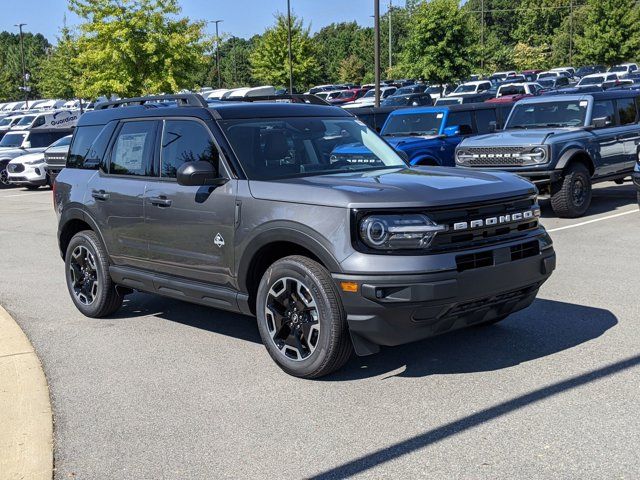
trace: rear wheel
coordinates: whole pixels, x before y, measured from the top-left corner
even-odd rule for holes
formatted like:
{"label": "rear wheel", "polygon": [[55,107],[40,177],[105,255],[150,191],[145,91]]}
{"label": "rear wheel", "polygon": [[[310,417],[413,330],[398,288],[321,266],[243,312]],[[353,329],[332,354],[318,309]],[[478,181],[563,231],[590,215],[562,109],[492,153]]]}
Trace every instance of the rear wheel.
{"label": "rear wheel", "polygon": [[10,184],[8,177],[8,173],[7,169],[8,161],[4,161],[6,162],[0,162],[0,189],[7,188],[11,185]]}
{"label": "rear wheel", "polygon": [[294,376],[305,378],[316,378],[329,374],[344,365],[350,356],[352,349],[346,322],[346,316],[336,287],[328,271],[317,262],[301,256],[290,256],[276,262],[267,269],[261,281],[258,289],[256,309],[260,334],[267,351],[275,362],[286,372]]}
{"label": "rear wheel", "polygon": [[65,260],[66,279],[69,292],[76,307],[86,316],[96,318],[108,316],[118,310],[122,304],[123,296],[116,290],[116,286],[111,279],[108,270],[108,257],[106,251],[95,232],[88,230],[77,233],[71,240],[66,251]]}
{"label": "rear wheel", "polygon": [[575,163],[568,167],[562,180],[552,186],[551,203],[554,212],[558,217],[567,218],[573,218],[580,217],[585,214],[590,205],[592,196],[592,189],[590,173],[586,167],[580,163]]}

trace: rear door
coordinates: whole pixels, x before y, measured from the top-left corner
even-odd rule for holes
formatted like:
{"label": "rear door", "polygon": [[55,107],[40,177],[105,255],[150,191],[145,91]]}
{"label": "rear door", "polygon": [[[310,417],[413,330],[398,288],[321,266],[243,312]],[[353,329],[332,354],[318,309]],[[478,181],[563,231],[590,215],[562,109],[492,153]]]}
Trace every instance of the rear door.
{"label": "rear door", "polygon": [[615,173],[619,163],[624,160],[624,143],[618,139],[621,131],[617,123],[617,117],[613,100],[599,99],[594,101],[592,113],[592,119],[599,118],[607,118],[609,124],[605,127],[599,128],[592,131],[595,135],[599,150],[599,158],[596,159],[596,176],[603,176]]}
{"label": "rear door", "polygon": [[159,133],[159,120],[126,120],[118,125],[109,146],[103,166],[89,182],[87,196],[84,201],[99,224],[110,256],[116,265],[128,266],[149,269],[147,237],[144,214],[144,195],[147,181],[154,173],[154,159],[156,155],[157,137]]}
{"label": "rear door", "polygon": [[212,187],[180,186],[176,180],[177,169],[186,162],[200,160],[211,162],[224,176],[230,177],[220,157],[219,151],[208,126],[197,118],[175,118],[162,121],[161,145],[158,177],[148,183],[144,199],[144,207],[146,214],[146,228],[149,240],[149,256],[154,271],[219,285],[231,284],[233,275],[235,221],[241,205],[236,206],[237,180],[231,180],[222,186]]}

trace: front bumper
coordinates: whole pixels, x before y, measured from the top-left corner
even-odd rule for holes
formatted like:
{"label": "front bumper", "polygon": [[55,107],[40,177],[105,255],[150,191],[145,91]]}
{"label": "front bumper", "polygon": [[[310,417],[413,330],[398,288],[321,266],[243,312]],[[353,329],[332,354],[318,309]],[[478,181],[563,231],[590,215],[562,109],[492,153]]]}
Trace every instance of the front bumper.
{"label": "front bumper", "polygon": [[11,171],[11,164],[9,165],[8,172],[8,179],[12,184],[21,185],[35,185],[42,186],[47,184],[47,175],[44,162],[39,164],[29,165],[24,165],[22,171],[14,172]]}
{"label": "front bumper", "polygon": [[523,177],[533,183],[537,185],[549,185],[558,181],[562,179],[562,170],[554,170],[542,171],[538,170],[526,171],[518,171],[512,170],[511,172]]}
{"label": "front bumper", "polygon": [[[550,247],[531,257],[514,260],[509,259],[509,247],[500,247],[493,250],[493,265],[461,271],[451,271],[413,275],[370,275],[364,276],[337,274],[333,275],[347,313],[347,319],[356,351],[360,355],[375,353],[381,345],[390,346],[404,344],[507,315],[527,307],[533,302],[540,286],[548,279],[557,264],[554,249]],[[344,292],[341,288],[341,282],[354,282],[358,284],[357,292]]]}

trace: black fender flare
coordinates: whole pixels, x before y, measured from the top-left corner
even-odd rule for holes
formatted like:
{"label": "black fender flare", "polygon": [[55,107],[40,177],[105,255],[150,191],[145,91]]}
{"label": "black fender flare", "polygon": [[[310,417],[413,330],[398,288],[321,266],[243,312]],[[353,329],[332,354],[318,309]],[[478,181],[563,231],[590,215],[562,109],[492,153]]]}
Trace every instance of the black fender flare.
{"label": "black fender flare", "polygon": [[[420,156],[419,156],[411,162],[412,165],[417,166],[441,166],[441,163],[434,156],[430,155],[422,155]],[[430,164],[422,164],[421,162],[425,161],[426,160],[432,162],[433,162],[433,164],[429,163]]]}
{"label": "black fender flare", "polygon": [[590,166],[590,170],[595,171],[595,166],[593,160],[590,154],[585,150],[581,148],[570,148],[563,153],[558,161],[556,165],[556,169],[564,169],[568,165],[572,158],[578,155],[583,155],[589,158]]}
{"label": "black fender flare", "polygon": [[71,220],[80,220],[89,225],[90,227],[98,236],[108,254],[110,253],[107,245],[104,240],[102,233],[97,223],[90,214],[88,214],[81,206],[68,206],[61,214],[58,224],[58,243],[61,256],[64,260],[64,254],[61,243],[61,235],[64,228]]}
{"label": "black fender flare", "polygon": [[342,271],[340,264],[335,258],[330,249],[330,242],[323,238],[319,238],[312,229],[303,225],[291,222],[274,222],[269,225],[268,229],[262,231],[251,238],[243,249],[242,255],[238,262],[237,277],[239,289],[244,292],[248,292],[248,281],[249,269],[254,257],[259,250],[271,243],[280,242],[289,242],[299,245],[312,253],[333,273],[338,273]]}

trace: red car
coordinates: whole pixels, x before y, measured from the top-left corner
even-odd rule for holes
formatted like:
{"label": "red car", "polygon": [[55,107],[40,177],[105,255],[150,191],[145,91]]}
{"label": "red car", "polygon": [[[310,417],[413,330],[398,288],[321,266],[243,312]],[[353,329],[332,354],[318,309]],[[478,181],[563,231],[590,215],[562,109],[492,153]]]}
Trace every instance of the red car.
{"label": "red car", "polygon": [[365,94],[367,90],[362,88],[355,88],[357,89],[346,90],[342,92],[337,96],[327,101],[333,105],[340,105],[352,102],[361,97]]}

